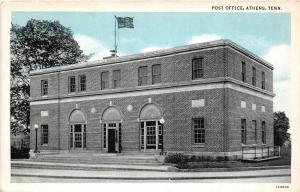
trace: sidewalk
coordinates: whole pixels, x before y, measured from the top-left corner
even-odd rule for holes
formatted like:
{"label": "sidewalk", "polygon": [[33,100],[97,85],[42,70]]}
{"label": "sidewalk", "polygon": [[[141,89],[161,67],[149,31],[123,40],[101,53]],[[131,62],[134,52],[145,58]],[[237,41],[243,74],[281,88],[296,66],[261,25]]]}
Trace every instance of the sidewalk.
{"label": "sidewalk", "polygon": [[175,172],[145,171],[124,171],[120,170],[116,171],[111,171],[73,170],[67,170],[39,169],[17,168],[12,168],[11,175],[14,176],[50,178],[90,179],[101,179],[124,180],[173,180],[212,179],[224,179],[247,178],[272,177],[291,176],[291,169],[260,170],[250,171],[242,171],[220,172]]}

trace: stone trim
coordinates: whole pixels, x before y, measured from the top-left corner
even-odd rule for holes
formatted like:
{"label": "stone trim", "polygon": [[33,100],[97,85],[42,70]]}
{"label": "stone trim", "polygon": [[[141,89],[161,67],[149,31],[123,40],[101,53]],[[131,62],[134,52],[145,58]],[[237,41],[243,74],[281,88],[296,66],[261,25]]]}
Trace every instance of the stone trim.
{"label": "stone trim", "polygon": [[179,92],[197,91],[201,90],[220,89],[228,88],[231,89],[258,97],[271,101],[273,100],[272,94],[264,94],[260,92],[255,91],[242,86],[240,86],[232,82],[223,82],[225,81],[217,83],[209,83],[211,84],[206,83],[186,85],[170,87],[155,89],[153,88],[140,91],[128,91],[112,93],[93,95],[89,95],[77,97],[63,97],[59,99],[55,98],[47,100],[32,100],[29,105],[35,105],[60,103],[75,102],[91,100],[119,98],[128,97],[143,96],[163,94]]}

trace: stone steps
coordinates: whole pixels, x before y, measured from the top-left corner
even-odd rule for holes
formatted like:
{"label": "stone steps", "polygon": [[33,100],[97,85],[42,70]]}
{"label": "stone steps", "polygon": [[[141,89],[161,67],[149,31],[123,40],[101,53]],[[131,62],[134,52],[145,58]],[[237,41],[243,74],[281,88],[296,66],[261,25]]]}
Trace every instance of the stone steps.
{"label": "stone steps", "polygon": [[176,171],[177,169],[171,166],[163,165],[140,165],[112,164],[82,164],[78,163],[74,164],[70,163],[44,162],[40,162],[26,161],[22,160],[20,161],[12,161],[11,164],[11,168],[14,169],[43,169],[52,170],[50,169],[59,170],[80,170],[101,171],[110,171],[112,170],[129,171]]}
{"label": "stone steps", "polygon": [[29,161],[36,162],[40,162],[63,163],[68,163],[72,164],[76,163],[83,164],[90,164],[94,165],[99,164],[103,164],[130,165],[146,165],[153,166],[162,165],[163,160],[163,156],[153,155],[148,155],[141,154],[137,155],[129,154],[112,154],[90,153],[64,153],[62,154],[38,154],[35,158],[31,158]]}

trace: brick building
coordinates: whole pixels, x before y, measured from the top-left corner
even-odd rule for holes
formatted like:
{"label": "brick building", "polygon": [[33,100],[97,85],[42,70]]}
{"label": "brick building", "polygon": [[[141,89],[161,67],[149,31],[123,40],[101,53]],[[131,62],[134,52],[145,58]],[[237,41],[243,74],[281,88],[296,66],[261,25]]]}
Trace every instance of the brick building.
{"label": "brick building", "polygon": [[[146,152],[155,153],[163,150],[167,152],[181,152],[206,156],[237,156],[241,155],[242,146],[273,146],[273,67],[269,63],[229,40],[220,40],[215,41],[132,55],[33,71],[30,75],[31,85],[31,127],[37,127],[37,142],[39,150],[81,151],[88,150],[98,153],[115,152]],[[31,130],[31,150],[35,147],[35,131]]]}

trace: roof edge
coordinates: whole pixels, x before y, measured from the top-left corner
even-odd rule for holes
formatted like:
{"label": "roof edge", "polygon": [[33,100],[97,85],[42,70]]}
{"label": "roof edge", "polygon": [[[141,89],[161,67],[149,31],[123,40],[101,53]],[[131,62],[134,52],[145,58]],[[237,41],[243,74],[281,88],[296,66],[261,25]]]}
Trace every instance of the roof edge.
{"label": "roof edge", "polygon": [[94,61],[82,62],[70,65],[60,66],[35,70],[30,72],[30,76],[43,74],[48,73],[53,73],[62,71],[66,71],[81,68],[85,68],[112,64],[132,61],[162,56],[166,55],[170,55],[182,52],[186,52],[193,51],[198,49],[202,49],[221,46],[229,46],[243,53],[262,64],[269,68],[273,70],[274,69],[272,65],[258,56],[228,39],[221,39],[213,41],[206,42],[193,44],[181,46],[160,50],[142,53],[139,53],[125,56]]}

